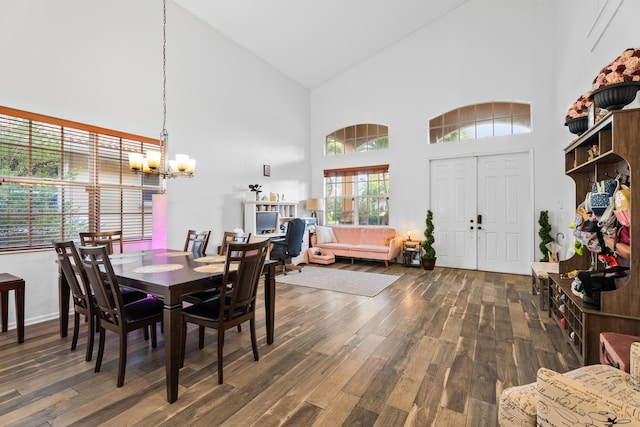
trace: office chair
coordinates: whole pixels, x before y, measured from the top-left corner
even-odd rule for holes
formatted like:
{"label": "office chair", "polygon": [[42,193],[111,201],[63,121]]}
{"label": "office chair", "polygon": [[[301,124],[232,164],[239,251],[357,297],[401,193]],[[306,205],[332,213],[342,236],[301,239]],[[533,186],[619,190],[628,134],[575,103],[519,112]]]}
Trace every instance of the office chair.
{"label": "office chair", "polygon": [[294,218],[288,222],[286,234],[284,239],[272,240],[272,248],[270,254],[270,259],[280,260],[283,273],[286,275],[288,269],[301,271],[302,267],[291,264],[291,259],[301,254],[302,244],[306,224],[301,218]]}

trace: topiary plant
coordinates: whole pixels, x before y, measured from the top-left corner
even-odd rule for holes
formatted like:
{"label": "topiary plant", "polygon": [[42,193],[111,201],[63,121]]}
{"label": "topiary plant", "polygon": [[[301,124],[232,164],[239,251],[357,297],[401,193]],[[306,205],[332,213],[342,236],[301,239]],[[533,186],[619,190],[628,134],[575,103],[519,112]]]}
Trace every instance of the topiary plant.
{"label": "topiary plant", "polygon": [[538,223],[540,225],[539,236],[541,240],[539,247],[544,257],[539,261],[544,262],[549,262],[549,252],[546,246],[549,243],[553,242],[553,239],[550,234],[552,228],[549,222],[548,210],[545,210],[540,212]]}
{"label": "topiary plant", "polygon": [[434,229],[433,220],[433,214],[431,210],[428,209],[425,222],[426,226],[424,233],[425,239],[422,243],[422,246],[424,250],[424,255],[423,253],[422,258],[429,259],[436,257],[436,251],[433,245],[435,241],[433,234]]}

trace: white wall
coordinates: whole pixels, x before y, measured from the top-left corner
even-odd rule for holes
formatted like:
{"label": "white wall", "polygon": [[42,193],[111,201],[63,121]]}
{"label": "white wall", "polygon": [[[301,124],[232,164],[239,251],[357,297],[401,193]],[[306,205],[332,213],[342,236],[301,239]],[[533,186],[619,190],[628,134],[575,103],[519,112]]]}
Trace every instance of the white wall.
{"label": "white wall", "polygon": [[[533,196],[535,257],[540,257],[537,219],[541,210],[549,210],[555,232],[561,231],[568,236],[575,205],[573,181],[564,175],[564,148],[575,138],[564,125],[564,116],[571,105],[590,85],[597,72],[626,48],[638,45],[636,20],[639,5],[626,1],[617,15],[612,28],[593,54],[584,47],[588,18],[598,11],[596,5],[582,1],[472,0],[436,22],[316,89],[311,94],[312,195],[322,195],[322,170],[327,168],[384,163],[390,163],[391,185],[390,225],[400,230],[423,231],[425,213],[429,205],[429,188],[427,168],[428,159],[514,151],[533,151],[535,188]],[[491,101],[514,101],[531,103],[534,130],[531,134],[434,145],[427,144],[429,119],[461,106]],[[323,138],[334,130],[357,123],[381,123],[389,126],[391,148],[383,152],[323,157]]]}
{"label": "white wall", "polygon": [[[196,178],[169,181],[168,245],[181,249],[188,228],[213,230],[211,247],[214,252],[224,232],[242,225],[242,203],[250,183],[262,183],[264,191],[284,193],[290,201],[307,199],[310,174],[308,147],[309,133],[309,95],[308,91],[169,0],[167,7],[167,128],[170,136],[169,155],[181,152],[197,158]],[[162,127],[162,2],[155,0],[111,0],[107,2],[89,2],[82,0],[2,0],[0,16],[0,49],[4,57],[0,81],[1,105],[151,137],[158,137]],[[53,250],[0,255],[0,269],[26,279],[26,320],[30,323],[58,316],[57,272]],[[262,177],[262,164],[271,164],[271,178]],[[10,324],[15,319],[11,305]]]}

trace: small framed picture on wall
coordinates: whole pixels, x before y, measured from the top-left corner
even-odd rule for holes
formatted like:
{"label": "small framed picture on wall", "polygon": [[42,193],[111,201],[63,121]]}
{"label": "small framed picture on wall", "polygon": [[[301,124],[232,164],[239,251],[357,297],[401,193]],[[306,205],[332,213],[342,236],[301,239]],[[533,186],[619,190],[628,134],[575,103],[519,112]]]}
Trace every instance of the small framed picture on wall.
{"label": "small framed picture on wall", "polygon": [[270,165],[263,165],[263,175],[269,177],[270,175]]}

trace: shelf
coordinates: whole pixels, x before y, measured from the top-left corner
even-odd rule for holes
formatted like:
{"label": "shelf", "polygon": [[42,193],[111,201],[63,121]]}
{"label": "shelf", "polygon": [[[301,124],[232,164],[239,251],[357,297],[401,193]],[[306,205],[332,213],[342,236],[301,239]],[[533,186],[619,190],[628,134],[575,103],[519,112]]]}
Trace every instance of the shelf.
{"label": "shelf", "polygon": [[403,241],[402,262],[404,266],[418,267],[422,267],[421,258],[421,247],[422,241],[407,240]]}
{"label": "shelf", "polygon": [[[549,274],[548,314],[558,323],[576,355],[583,364],[599,363],[599,333],[608,331],[632,335],[640,335],[640,263],[636,262],[633,258],[628,273],[630,277],[627,283],[612,291],[602,292],[600,310],[586,309],[582,307],[582,299],[571,292],[572,279],[561,279],[561,274],[574,270],[588,270],[591,266],[591,254],[585,247],[583,255],[575,255],[571,258],[560,262],[558,274]],[[640,109],[623,109],[610,112],[584,133],[573,141],[564,149],[565,161],[565,173],[574,180],[576,205],[582,202],[594,183],[604,179],[614,179],[618,173],[630,174],[630,182],[640,182]],[[640,209],[631,210],[630,231],[632,236],[640,236]],[[631,239],[631,254],[640,254],[640,239]],[[631,199],[640,199],[640,185],[631,185]],[[595,146],[599,155],[589,159],[589,149]],[[599,264],[597,268],[605,268]]]}

